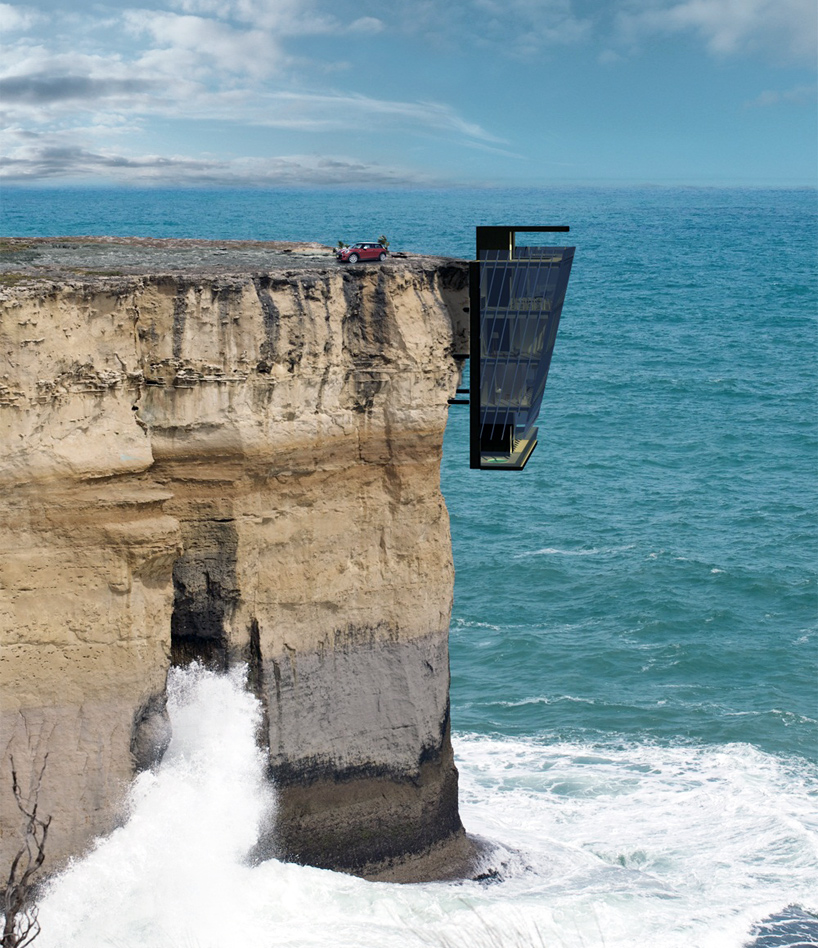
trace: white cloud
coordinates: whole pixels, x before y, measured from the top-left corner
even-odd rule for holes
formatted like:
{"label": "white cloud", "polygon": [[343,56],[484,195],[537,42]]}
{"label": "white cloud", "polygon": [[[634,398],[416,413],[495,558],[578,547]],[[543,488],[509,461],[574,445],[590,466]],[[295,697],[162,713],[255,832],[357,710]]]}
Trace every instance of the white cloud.
{"label": "white cloud", "polygon": [[723,56],[761,52],[783,64],[799,63],[814,64],[816,60],[816,42],[818,38],[818,6],[814,0],[678,0],[672,3],[665,0],[631,0],[617,14],[617,27],[620,38],[637,44],[651,35],[691,32],[699,36],[712,54]]}
{"label": "white cloud", "polygon": [[0,98],[6,122],[65,128],[73,124],[96,124],[98,114],[116,112],[134,121],[160,116],[309,131],[389,128],[395,130],[501,144],[499,139],[443,102],[393,100],[343,92],[305,89],[295,92],[279,88],[288,78],[272,74],[285,68],[290,60],[269,32],[238,29],[205,17],[147,10],[128,10],[122,17],[132,35],[147,41],[129,53],[112,51],[105,55],[53,51],[42,45],[10,44],[4,51],[0,73]]}
{"label": "white cloud", "polygon": [[188,69],[194,63],[199,73],[213,72],[267,76],[277,71],[282,66],[283,54],[275,38],[265,31],[257,29],[237,30],[222,22],[205,17],[140,10],[126,12],[125,19],[126,26],[135,33],[149,33],[155,43],[154,49],[170,49],[184,56]]}
{"label": "white cloud", "polygon": [[349,27],[349,31],[355,33],[364,33],[375,34],[385,31],[385,26],[383,21],[375,17],[365,16],[357,19],[352,22]]}
{"label": "white cloud", "polygon": [[815,84],[802,84],[785,90],[766,90],[754,99],[745,104],[747,108],[760,107],[769,107],[784,104],[792,104],[799,105],[814,102],[817,90]]}
{"label": "white cloud", "polygon": [[[312,134],[320,150],[321,133],[401,134],[445,143],[445,147],[477,147],[507,157],[506,142],[444,102],[399,100],[321,88],[327,64],[316,66],[293,54],[292,38],[317,35],[350,36],[350,43],[367,43],[390,28],[384,20],[391,8],[363,3],[341,22],[327,0],[166,0],[162,7],[109,8],[103,13],[59,11],[39,44],[23,37],[8,43],[0,69],[0,95],[5,123],[14,131],[4,137],[3,177],[15,180],[40,178],[212,182],[404,182],[426,180],[407,171],[352,159],[288,157],[241,161],[225,157],[238,150],[249,128],[276,130],[266,134],[273,150],[292,135]],[[237,131],[212,137],[219,154],[214,158],[144,154],[157,148],[150,136],[156,119],[217,123]],[[509,0],[523,28],[540,22],[539,43],[570,15],[569,0]],[[460,0],[463,15],[508,21],[508,12],[495,0]],[[34,22],[1,6],[0,14],[25,29]],[[546,29],[540,15],[544,6],[559,13]]]}
{"label": "white cloud", "polygon": [[248,24],[258,29],[272,33],[281,38],[335,33],[339,34],[348,29],[346,11],[340,20],[331,12],[322,12],[321,6],[326,6],[332,11],[337,8],[337,4],[319,0],[169,0],[169,5],[187,14],[209,17],[222,21]]}
{"label": "white cloud", "polygon": [[29,29],[40,19],[40,15],[36,12],[27,8],[0,3],[0,34],[6,34],[24,31]]}

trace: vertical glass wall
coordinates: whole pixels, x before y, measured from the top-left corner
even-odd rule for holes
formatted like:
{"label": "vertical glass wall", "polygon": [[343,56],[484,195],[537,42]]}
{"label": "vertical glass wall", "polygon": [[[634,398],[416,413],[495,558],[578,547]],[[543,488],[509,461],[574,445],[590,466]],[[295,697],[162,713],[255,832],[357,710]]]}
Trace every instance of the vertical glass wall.
{"label": "vertical glass wall", "polygon": [[[507,247],[481,247],[479,228],[477,262],[472,265],[472,311],[478,303],[479,321],[472,314],[471,375],[472,448],[470,466],[488,469],[523,469],[537,442],[537,420],[549,369],[575,248],[547,246],[515,246],[514,230],[510,229]],[[505,241],[494,239],[485,242],[497,244]],[[485,228],[497,233],[500,228]]]}

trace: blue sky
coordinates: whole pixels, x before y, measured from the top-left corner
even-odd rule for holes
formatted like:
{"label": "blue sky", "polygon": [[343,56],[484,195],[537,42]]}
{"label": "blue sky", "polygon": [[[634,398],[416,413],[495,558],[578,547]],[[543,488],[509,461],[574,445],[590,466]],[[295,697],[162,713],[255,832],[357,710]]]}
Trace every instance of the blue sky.
{"label": "blue sky", "polygon": [[539,186],[563,184],[815,185],[817,177],[816,47],[818,8],[814,0],[540,0],[248,0],[42,0],[21,5],[0,4],[0,102],[4,131],[0,148],[0,179],[8,184],[208,185]]}

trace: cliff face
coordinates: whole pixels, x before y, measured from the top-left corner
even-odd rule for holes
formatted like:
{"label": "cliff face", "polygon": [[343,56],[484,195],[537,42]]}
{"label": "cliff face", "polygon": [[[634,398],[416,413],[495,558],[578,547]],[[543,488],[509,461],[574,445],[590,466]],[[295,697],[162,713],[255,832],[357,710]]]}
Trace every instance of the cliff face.
{"label": "cliff face", "polygon": [[265,707],[271,774],[279,789],[279,820],[262,843],[262,852],[374,876],[430,848],[463,848],[449,735],[447,638],[453,579],[448,519],[439,488],[439,464],[448,404],[458,381],[466,274],[462,264],[420,258],[345,269],[330,265],[240,273],[183,272],[26,283],[3,291],[0,331],[0,399],[4,452],[0,462],[0,754],[0,865],[8,864],[19,841],[8,759],[13,755],[25,791],[48,754],[39,808],[53,817],[48,856],[52,868],[114,826],[133,771],[158,759],[169,737],[163,694],[169,664],[198,658],[222,667],[240,660],[250,664],[249,683]]}

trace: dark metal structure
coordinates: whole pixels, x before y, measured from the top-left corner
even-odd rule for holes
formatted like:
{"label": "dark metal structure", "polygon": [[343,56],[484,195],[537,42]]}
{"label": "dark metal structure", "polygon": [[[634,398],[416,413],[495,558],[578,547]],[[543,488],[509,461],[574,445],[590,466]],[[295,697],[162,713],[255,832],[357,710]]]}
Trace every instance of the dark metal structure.
{"label": "dark metal structure", "polygon": [[568,232],[568,226],[523,226],[515,227],[476,227],[476,260],[470,264],[470,468],[497,470],[523,470],[537,443],[537,420],[549,369],[575,248],[562,246],[516,246],[516,233]]}

